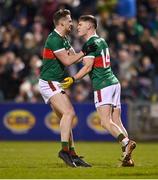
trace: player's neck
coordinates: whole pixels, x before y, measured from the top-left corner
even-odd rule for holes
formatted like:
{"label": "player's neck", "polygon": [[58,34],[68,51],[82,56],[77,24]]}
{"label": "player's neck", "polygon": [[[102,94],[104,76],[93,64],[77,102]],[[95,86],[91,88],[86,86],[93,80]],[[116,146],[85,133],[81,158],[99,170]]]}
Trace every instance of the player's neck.
{"label": "player's neck", "polygon": [[63,28],[57,27],[54,29],[60,36],[64,37],[65,36],[66,36],[65,30],[61,29]]}
{"label": "player's neck", "polygon": [[89,31],[84,37],[84,38],[87,42],[91,37],[96,36],[96,31]]}

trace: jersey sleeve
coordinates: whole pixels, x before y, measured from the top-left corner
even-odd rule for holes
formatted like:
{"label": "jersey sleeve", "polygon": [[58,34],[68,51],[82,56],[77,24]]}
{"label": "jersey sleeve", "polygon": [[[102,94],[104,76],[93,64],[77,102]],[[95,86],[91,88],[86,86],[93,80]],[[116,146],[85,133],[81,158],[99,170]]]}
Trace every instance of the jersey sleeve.
{"label": "jersey sleeve", "polygon": [[[95,52],[92,52],[83,57],[84,58],[95,58],[96,54]],[[83,46],[88,46],[90,44],[86,44]]]}
{"label": "jersey sleeve", "polygon": [[48,47],[55,53],[56,52],[58,52],[64,50],[65,48],[63,44],[63,42],[62,38],[54,37],[49,37],[48,41],[47,42]]}
{"label": "jersey sleeve", "polygon": [[95,56],[95,52],[92,52],[83,57],[86,58],[95,58],[96,54]]}

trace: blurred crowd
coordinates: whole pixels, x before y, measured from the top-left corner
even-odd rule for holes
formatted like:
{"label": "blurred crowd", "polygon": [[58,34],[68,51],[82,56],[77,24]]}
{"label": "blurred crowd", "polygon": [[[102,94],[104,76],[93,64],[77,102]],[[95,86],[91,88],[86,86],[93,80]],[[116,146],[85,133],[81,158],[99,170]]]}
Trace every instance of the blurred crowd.
{"label": "blurred crowd", "polygon": [[[78,52],[81,48],[84,42],[76,36],[76,28],[78,16],[85,14],[93,14],[98,20],[98,31],[97,33],[105,39],[109,45],[110,49],[112,68],[114,72],[120,80],[122,87],[122,93],[121,97],[123,102],[142,100],[154,102],[158,101],[158,15],[158,0],[86,0],[0,0],[0,102],[30,102],[34,103],[43,101],[39,92],[38,83],[39,74],[42,61],[42,50],[47,36],[53,29],[52,17],[55,11],[61,8],[67,8],[72,12],[72,16],[74,23],[74,29],[70,36],[70,40],[74,48]],[[69,90],[67,92],[70,96],[73,102],[93,102],[93,95],[90,80],[87,75],[84,79],[78,82]],[[82,67],[82,63],[75,64],[67,68],[69,75],[73,75],[75,73]]]}

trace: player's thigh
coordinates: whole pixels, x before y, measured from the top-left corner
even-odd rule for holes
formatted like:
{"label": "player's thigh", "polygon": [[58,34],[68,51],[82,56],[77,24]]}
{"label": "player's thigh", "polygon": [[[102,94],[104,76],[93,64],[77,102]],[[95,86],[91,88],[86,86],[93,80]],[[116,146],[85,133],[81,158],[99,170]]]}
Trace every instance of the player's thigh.
{"label": "player's thigh", "polygon": [[46,104],[48,104],[51,97],[58,93],[62,92],[63,90],[59,85],[60,83],[56,81],[46,81],[42,79],[39,79],[39,89],[42,96]]}
{"label": "player's thigh", "polygon": [[102,89],[95,91],[94,92],[94,100],[96,108],[103,105],[113,105],[113,99],[115,87],[116,86],[113,85],[106,87]]}
{"label": "player's thigh", "polygon": [[63,118],[62,117],[62,114],[54,107],[53,106],[50,102],[50,105],[53,111],[55,112],[59,119]]}
{"label": "player's thigh", "polygon": [[75,114],[74,111],[74,109],[70,100],[66,93],[60,93],[56,94],[50,98],[50,102],[52,107],[59,113],[63,115],[63,114],[68,113],[72,114],[71,115]]}
{"label": "player's thigh", "polygon": [[120,83],[113,85],[115,86],[113,99],[113,103],[114,107],[119,108],[121,108],[120,97],[121,92],[121,88]]}
{"label": "player's thigh", "polygon": [[104,105],[97,107],[97,111],[99,116],[102,122],[103,121],[110,121],[112,112],[112,106],[110,105]]}
{"label": "player's thigh", "polygon": [[112,118],[113,122],[117,123],[116,124],[120,123],[121,119],[121,109],[119,108],[113,108],[112,114]]}

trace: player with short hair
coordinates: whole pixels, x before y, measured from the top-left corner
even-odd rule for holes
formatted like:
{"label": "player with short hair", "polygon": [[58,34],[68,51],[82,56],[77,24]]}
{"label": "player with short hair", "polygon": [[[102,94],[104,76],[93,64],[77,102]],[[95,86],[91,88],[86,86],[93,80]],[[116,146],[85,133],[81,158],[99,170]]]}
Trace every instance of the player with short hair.
{"label": "player with short hair", "polygon": [[82,160],[79,156],[77,156],[75,152],[72,134],[72,122],[75,115],[74,109],[67,94],[65,92],[59,85],[64,79],[67,75],[65,70],[65,66],[68,66],[80,60],[83,56],[88,54],[88,53],[97,50],[93,44],[87,47],[82,49],[80,52],[75,54],[73,49],[70,44],[66,36],[71,32],[73,24],[72,22],[71,15],[70,11],[65,9],[64,10],[60,10],[55,13],[53,18],[54,22],[55,28],[48,36],[47,40],[46,40],[43,52],[43,62],[40,74],[39,85],[41,94],[45,102],[45,103],[49,103],[51,107],[56,113],[61,120],[60,122],[61,138],[62,149],[58,154],[61,159],[67,164],[72,167],[80,166],[89,167],[91,166]]}
{"label": "player with short hair", "polygon": [[86,47],[92,43],[97,43],[97,50],[94,52],[92,52],[83,58],[83,62],[84,66],[79,70],[79,72],[72,77],[67,77],[62,84],[61,84],[63,88],[67,88],[71,86],[75,81],[80,79],[84,77],[88,72],[91,80],[94,92],[94,100],[97,111],[101,120],[101,125],[106,129],[120,142],[122,146],[123,154],[122,166],[134,166],[134,162],[131,158],[132,152],[136,146],[136,143],[128,138],[128,134],[121,121],[121,111],[120,96],[121,90],[119,81],[113,73],[111,67],[110,62],[110,58],[109,49],[107,44],[104,39],[99,37],[96,33],[97,21],[95,17],[91,15],[84,15],[79,18],[78,29],[78,35],[86,40],[84,47]]}

